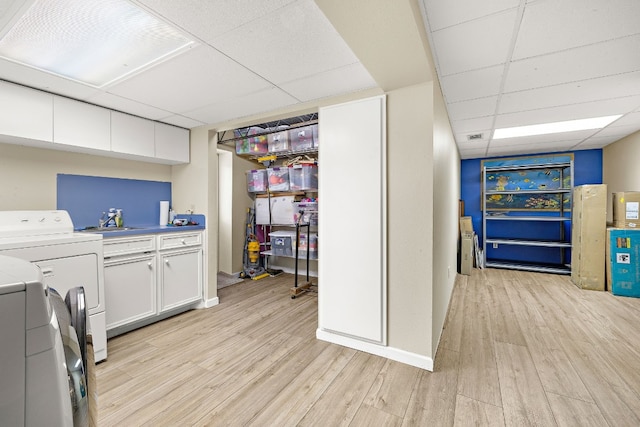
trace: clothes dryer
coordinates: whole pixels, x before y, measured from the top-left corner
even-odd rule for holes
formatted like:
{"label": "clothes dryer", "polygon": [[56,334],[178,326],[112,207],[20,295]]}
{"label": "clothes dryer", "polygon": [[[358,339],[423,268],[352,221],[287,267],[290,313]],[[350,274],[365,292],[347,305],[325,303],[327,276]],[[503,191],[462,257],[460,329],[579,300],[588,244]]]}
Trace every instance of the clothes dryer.
{"label": "clothes dryer", "polygon": [[63,296],[72,288],[83,286],[86,300],[88,316],[88,331],[92,336],[96,363],[107,358],[107,345],[104,288],[102,234],[74,232],[74,227],[68,212],[61,210],[53,211],[0,211],[0,254],[20,258],[31,262],[41,267],[45,284],[55,289]]}
{"label": "clothes dryer", "polygon": [[75,290],[70,293],[70,298],[75,298],[78,304],[72,305],[77,312],[71,315],[68,306],[56,292],[45,285],[41,270],[35,265],[27,261],[12,257],[0,256],[0,343],[0,375],[3,384],[0,388],[0,419],[4,426],[88,426],[88,394],[86,378],[76,327],[82,330],[84,314],[83,291]]}

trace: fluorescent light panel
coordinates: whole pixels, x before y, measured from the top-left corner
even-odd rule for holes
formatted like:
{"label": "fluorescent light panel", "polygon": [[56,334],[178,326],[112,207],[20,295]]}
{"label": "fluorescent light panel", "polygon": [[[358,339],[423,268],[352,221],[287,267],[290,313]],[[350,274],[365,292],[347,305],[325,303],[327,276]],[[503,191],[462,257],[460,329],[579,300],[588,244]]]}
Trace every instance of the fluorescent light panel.
{"label": "fluorescent light panel", "polygon": [[600,129],[608,125],[622,116],[620,115],[584,119],[558,122],[534,125],[497,129],[494,132],[493,139],[500,139],[549,134],[594,129]]}
{"label": "fluorescent light panel", "polygon": [[194,42],[172,27],[126,0],[36,0],[33,4],[0,41],[0,56],[6,59],[96,87],[103,87],[188,49]]}

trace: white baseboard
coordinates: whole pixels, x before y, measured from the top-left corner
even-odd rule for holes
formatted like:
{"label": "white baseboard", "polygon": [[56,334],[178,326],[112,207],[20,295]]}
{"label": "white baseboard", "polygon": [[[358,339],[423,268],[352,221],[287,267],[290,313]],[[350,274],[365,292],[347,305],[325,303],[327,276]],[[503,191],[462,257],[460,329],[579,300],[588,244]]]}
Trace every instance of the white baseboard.
{"label": "white baseboard", "polygon": [[219,304],[219,298],[215,297],[202,302],[195,308],[200,309],[204,309],[209,308],[215,306]]}
{"label": "white baseboard", "polygon": [[425,356],[392,347],[361,341],[356,339],[326,331],[319,328],[316,331],[316,337],[321,340],[351,348],[393,360],[433,372],[433,359]]}

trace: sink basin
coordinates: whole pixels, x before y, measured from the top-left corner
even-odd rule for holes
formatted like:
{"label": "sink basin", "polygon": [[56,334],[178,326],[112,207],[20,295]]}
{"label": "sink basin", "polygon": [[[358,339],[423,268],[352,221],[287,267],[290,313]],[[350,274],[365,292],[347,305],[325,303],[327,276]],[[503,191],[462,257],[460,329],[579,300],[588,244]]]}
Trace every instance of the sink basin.
{"label": "sink basin", "polygon": [[83,232],[104,233],[120,231],[124,231],[140,229],[139,227],[104,227],[102,228],[96,227],[92,228],[86,228],[82,230],[79,231]]}

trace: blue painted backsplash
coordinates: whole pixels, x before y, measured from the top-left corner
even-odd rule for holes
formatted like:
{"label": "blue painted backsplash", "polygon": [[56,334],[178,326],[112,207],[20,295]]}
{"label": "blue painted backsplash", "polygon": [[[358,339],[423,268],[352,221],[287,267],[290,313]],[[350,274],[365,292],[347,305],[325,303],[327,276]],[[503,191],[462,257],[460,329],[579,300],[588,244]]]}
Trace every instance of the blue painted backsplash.
{"label": "blue painted backsplash", "polygon": [[161,200],[168,200],[171,204],[171,182],[166,182],[64,174],[63,174],[57,174],[57,209],[68,211],[76,229],[98,225],[98,221],[102,214],[112,208],[123,209],[124,225],[157,225],[159,221],[159,205]]}

